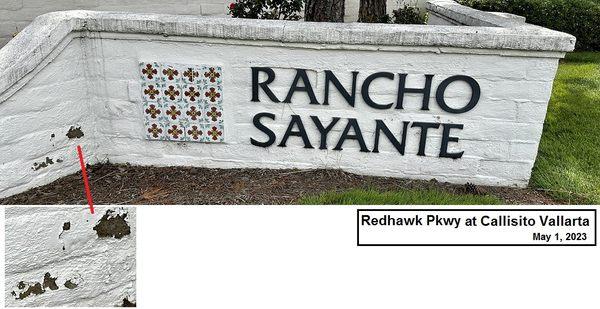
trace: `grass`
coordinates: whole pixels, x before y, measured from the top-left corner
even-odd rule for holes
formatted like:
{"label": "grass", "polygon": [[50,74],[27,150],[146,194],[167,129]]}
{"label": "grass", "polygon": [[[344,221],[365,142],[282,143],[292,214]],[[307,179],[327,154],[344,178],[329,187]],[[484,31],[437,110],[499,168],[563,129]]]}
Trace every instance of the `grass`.
{"label": "grass", "polygon": [[382,192],[374,190],[353,189],[353,190],[342,192],[326,192],[316,196],[305,197],[300,200],[300,204],[311,205],[318,204],[333,205],[331,204],[350,205],[362,205],[366,204],[377,205],[403,205],[407,204],[416,205],[459,205],[466,204],[470,205],[487,204],[502,204],[501,200],[492,196],[488,196],[465,194],[454,194],[438,190],[407,190],[388,192]]}
{"label": "grass", "polygon": [[[565,59],[561,61],[553,87],[553,92],[549,105],[537,159],[533,170],[530,186],[547,191],[554,198],[572,203],[593,204],[600,204],[600,52],[577,52],[568,54]],[[353,189],[345,192],[329,192],[316,196],[305,197],[299,201],[303,204],[449,204],[502,204],[501,200],[492,196],[482,196],[455,194],[437,190],[408,190],[389,192]]]}
{"label": "grass", "polygon": [[530,183],[533,187],[545,189],[555,198],[578,203],[600,204],[600,52],[579,52],[568,54],[559,67],[553,88],[553,92],[549,105],[546,120],[537,158]]}

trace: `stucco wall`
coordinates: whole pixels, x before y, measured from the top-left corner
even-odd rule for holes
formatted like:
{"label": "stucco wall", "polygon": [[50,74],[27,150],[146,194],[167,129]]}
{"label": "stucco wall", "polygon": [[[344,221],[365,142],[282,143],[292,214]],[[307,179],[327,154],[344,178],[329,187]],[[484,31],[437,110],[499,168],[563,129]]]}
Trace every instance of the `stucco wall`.
{"label": "stucco wall", "polygon": [[[132,303],[136,302],[136,244],[135,237],[136,221],[135,210],[131,208],[115,208],[97,207],[93,216],[87,207],[63,207],[10,207],[6,209],[5,240],[6,259],[5,279],[5,298],[7,307],[34,306],[48,306],[107,307],[122,306],[124,297]],[[127,214],[121,222],[121,233],[110,236],[98,232],[99,222]],[[41,284],[35,289],[37,283]]]}
{"label": "stucco wall", "polygon": [[[433,178],[443,181],[509,185],[526,184],[533,166],[557,60],[550,58],[529,59],[525,57],[471,54],[467,49],[439,54],[417,48],[404,52],[356,50],[318,50],[314,48],[299,49],[259,46],[229,46],[222,41],[195,43],[158,42],[146,39],[122,40],[95,39],[88,43],[95,46],[94,53],[98,58],[95,62],[104,73],[103,85],[96,97],[108,99],[102,104],[95,104],[96,126],[105,141],[101,143],[111,162],[150,164],[196,165],[214,167],[257,167],[340,168],[357,173],[428,179]],[[222,145],[189,144],[181,145],[164,142],[145,141],[138,75],[139,60],[222,65],[226,143]],[[345,85],[349,85],[352,70],[360,71],[357,84],[361,85],[365,77],[375,72],[386,71],[408,73],[407,88],[423,88],[425,74],[435,74],[431,89],[435,89],[444,78],[463,72],[480,82],[483,98],[475,109],[466,114],[454,115],[442,111],[431,96],[430,111],[420,111],[422,95],[408,93],[405,97],[405,110],[376,110],[367,106],[359,94],[354,108],[349,108],[343,97],[335,90],[330,95],[331,106],[310,105],[305,93],[295,93],[291,104],[271,103],[263,93],[261,103],[251,102],[251,66],[275,67],[276,81],[272,83],[276,96],[281,99],[285,97],[295,75],[293,68],[306,68],[319,101],[323,98],[324,70],[333,70]],[[431,130],[425,157],[417,156],[420,133],[418,129],[409,130],[406,153],[403,157],[387,142],[383,142],[379,154],[361,152],[357,144],[351,141],[345,144],[342,151],[332,151],[346,123],[342,119],[328,138],[329,150],[305,149],[301,138],[291,137],[286,148],[278,147],[292,115],[300,115],[309,134],[312,145],[317,148],[321,139],[309,116],[318,115],[326,125],[332,117],[357,118],[369,149],[373,147],[375,119],[382,119],[398,137],[404,121],[428,121],[465,124],[464,130],[456,133],[462,141],[451,146],[453,151],[465,151],[465,155],[459,160],[438,157],[442,130]],[[267,139],[252,123],[253,116],[260,112],[273,112],[278,119],[264,122],[277,134],[277,143],[268,148],[260,148],[249,144],[251,138],[262,141]],[[397,90],[397,81],[380,81],[372,87],[374,95],[381,102],[395,102]],[[469,99],[470,91],[464,84],[458,84],[448,94],[459,106]]]}
{"label": "stucco wall", "polygon": [[92,128],[92,116],[89,112],[92,102],[88,97],[88,75],[93,74],[86,69],[89,63],[82,52],[82,40],[69,40],[66,47],[46,66],[36,73],[26,86],[0,104],[0,127],[3,132],[0,136],[0,157],[3,161],[1,166],[4,176],[0,177],[0,191],[20,186],[34,186],[44,184],[49,180],[58,178],[66,173],[73,173],[80,169],[75,148],[77,144],[82,144],[85,153],[90,149],[89,145],[93,144],[94,130],[86,130],[83,138],[70,138],[66,135],[72,127]]}
{"label": "stucco wall", "polygon": [[[0,52],[0,62],[10,63],[0,78],[0,128],[3,132],[1,145],[0,196],[7,196],[50,181],[79,169],[74,146],[81,143],[89,163],[104,161],[160,165],[190,165],[211,167],[340,168],[355,173],[491,185],[526,185],[534,162],[558,59],[575,44],[571,36],[525,24],[503,27],[424,26],[308,23],[171,16],[72,12],[46,15]],[[141,95],[140,61],[222,66],[224,143],[207,144],[148,141]],[[453,132],[461,141],[449,143],[449,152],[465,151],[461,159],[439,158],[442,129],[429,130],[425,156],[418,156],[420,128],[408,128],[405,155],[400,155],[385,137],[381,138],[380,153],[362,152],[355,141],[346,140],[341,151],[333,150],[347,122],[346,118],[357,118],[369,151],[373,150],[375,118],[383,121],[399,138],[403,121],[464,124],[464,128]],[[355,106],[351,108],[334,88],[330,92],[330,105],[309,104],[305,93],[297,92],[290,103],[271,103],[262,92],[262,102],[252,102],[251,67],[272,67],[277,76],[271,87],[279,98],[284,98],[298,68],[305,69],[319,101],[324,100],[324,70],[331,70],[349,90],[351,71],[359,71]],[[374,72],[408,73],[406,88],[422,88],[426,74],[434,75],[428,111],[421,110],[422,94],[405,93],[404,109],[379,110],[367,106],[361,95],[361,83]],[[476,107],[463,115],[440,110],[434,94],[439,83],[450,76],[463,74],[473,77],[480,85],[481,97]],[[306,149],[300,138],[291,136],[286,147],[277,147],[293,115],[299,115],[303,121],[314,149]],[[396,74],[394,81],[379,79],[371,87],[371,97],[379,102],[395,102],[399,81]],[[264,141],[267,137],[253,125],[253,116],[261,112],[273,113],[277,119],[262,121],[277,135],[276,143],[266,148],[251,145],[251,139]],[[319,116],[325,126],[334,116],[342,118],[327,138],[328,150],[319,150],[320,137],[309,116]],[[453,83],[445,94],[448,104],[458,107],[470,99],[471,92],[465,83]],[[84,136],[66,133],[75,129]],[[505,22],[494,17],[486,22]]]}

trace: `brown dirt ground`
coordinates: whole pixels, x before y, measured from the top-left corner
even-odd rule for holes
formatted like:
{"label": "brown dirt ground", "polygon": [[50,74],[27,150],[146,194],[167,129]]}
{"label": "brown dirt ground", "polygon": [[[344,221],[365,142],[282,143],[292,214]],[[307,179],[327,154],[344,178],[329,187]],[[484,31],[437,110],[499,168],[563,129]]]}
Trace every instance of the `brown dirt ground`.
{"label": "brown dirt ground", "polygon": [[[307,170],[231,169],[214,169],[190,167],[148,167],[107,164],[100,164],[87,167],[94,204],[296,204],[302,196],[313,195],[332,190],[341,191],[355,188],[374,189],[382,191],[389,191],[401,189],[438,189],[454,193],[490,194],[499,197],[507,204],[556,204],[560,203],[542,192],[529,188],[514,188],[455,185],[433,181],[423,181],[358,175],[337,170]],[[87,204],[80,172],[59,179],[49,184],[0,200],[1,205],[16,204]]]}

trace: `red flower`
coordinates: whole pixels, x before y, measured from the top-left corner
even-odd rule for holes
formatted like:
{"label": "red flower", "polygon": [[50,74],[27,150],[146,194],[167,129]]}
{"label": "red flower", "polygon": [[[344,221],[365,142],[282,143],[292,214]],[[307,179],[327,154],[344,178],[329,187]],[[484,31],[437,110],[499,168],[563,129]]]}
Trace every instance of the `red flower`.
{"label": "red flower", "polygon": [[234,10],[235,6],[235,3],[231,3],[229,6],[230,11],[231,10]]}

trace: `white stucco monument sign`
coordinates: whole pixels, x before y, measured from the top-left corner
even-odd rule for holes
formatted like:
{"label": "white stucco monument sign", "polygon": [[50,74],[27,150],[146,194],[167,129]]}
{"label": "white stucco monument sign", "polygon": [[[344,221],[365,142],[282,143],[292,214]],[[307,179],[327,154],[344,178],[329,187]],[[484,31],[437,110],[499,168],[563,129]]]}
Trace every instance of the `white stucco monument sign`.
{"label": "white stucco monument sign", "polygon": [[558,60],[574,47],[575,37],[526,23],[518,16],[477,11],[448,0],[430,0],[427,5],[430,16],[430,25],[342,24],[232,19],[227,18],[75,11],[51,13],[40,17],[0,51],[0,196],[10,195],[79,170],[74,146],[82,144],[91,163],[105,161],[146,165],[185,165],[224,168],[334,168],[362,174],[502,186],[527,185],[536,156]]}

